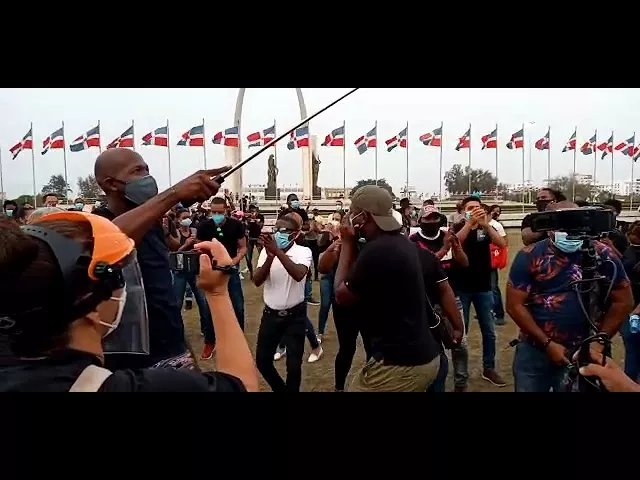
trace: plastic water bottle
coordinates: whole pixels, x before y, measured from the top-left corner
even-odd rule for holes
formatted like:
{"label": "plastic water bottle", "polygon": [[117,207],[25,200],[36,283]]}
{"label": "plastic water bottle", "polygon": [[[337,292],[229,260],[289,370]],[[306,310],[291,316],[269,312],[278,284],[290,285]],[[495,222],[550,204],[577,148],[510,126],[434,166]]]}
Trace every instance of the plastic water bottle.
{"label": "plastic water bottle", "polygon": [[636,314],[632,314],[629,319],[630,325],[630,333],[632,334],[636,334],[640,333],[640,316]]}

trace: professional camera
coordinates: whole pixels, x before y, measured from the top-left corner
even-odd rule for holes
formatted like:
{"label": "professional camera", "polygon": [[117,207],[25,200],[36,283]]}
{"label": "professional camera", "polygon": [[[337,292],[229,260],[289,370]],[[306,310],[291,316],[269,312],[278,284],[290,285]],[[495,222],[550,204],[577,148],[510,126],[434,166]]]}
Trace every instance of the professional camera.
{"label": "professional camera", "polygon": [[580,237],[587,237],[596,238],[600,237],[607,232],[615,229],[615,218],[612,210],[599,207],[585,207],[581,208],[575,208],[538,212],[531,214],[531,228],[533,232],[561,231],[566,232],[573,238]]}
{"label": "professional camera", "polygon": [[565,388],[569,391],[589,392],[593,391],[602,392],[607,390],[598,377],[584,377],[579,374],[579,368],[591,362],[590,347],[594,342],[603,346],[603,358],[611,357],[611,339],[604,333],[600,332],[598,325],[607,309],[611,285],[607,278],[599,274],[599,268],[603,263],[595,248],[595,240],[605,237],[608,232],[615,229],[615,219],[613,211],[600,207],[583,207],[540,212],[531,214],[531,229],[535,232],[561,231],[567,233],[569,238],[582,241],[579,263],[582,271],[582,278],[570,282],[568,286],[576,294],[586,321],[589,333],[585,339],[576,346],[570,354],[572,360],[577,352],[577,361],[570,363],[565,381]]}

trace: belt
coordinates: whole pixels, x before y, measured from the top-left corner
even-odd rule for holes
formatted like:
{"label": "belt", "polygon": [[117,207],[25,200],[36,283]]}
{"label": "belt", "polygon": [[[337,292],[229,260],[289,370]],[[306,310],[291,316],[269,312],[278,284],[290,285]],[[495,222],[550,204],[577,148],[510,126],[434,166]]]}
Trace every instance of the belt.
{"label": "belt", "polygon": [[306,306],[306,301],[299,304],[288,309],[284,309],[280,310],[273,309],[265,305],[264,309],[264,313],[271,314],[280,317],[285,317],[295,315],[301,312]]}

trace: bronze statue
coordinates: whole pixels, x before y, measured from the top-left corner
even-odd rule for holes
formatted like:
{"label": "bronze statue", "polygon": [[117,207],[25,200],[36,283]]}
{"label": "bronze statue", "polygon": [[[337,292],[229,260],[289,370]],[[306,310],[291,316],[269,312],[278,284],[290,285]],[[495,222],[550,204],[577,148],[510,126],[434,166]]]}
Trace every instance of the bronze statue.
{"label": "bronze statue", "polygon": [[278,169],[276,163],[275,155],[271,154],[268,159],[268,173],[267,186],[265,190],[265,197],[271,199],[277,197],[277,181]]}
{"label": "bronze statue", "polygon": [[312,152],[312,194],[314,199],[321,199],[321,189],[317,186],[320,166],[321,162],[318,155],[314,152]]}

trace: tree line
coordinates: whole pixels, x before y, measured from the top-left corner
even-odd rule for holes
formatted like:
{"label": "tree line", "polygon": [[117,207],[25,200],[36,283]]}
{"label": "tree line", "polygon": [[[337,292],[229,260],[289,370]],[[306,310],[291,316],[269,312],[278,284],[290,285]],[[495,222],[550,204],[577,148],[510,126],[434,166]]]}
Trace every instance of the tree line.
{"label": "tree line", "polygon": [[[67,201],[67,196],[72,190],[62,174],[57,174],[51,176],[48,182],[42,186],[40,193],[36,195],[38,205],[42,205],[42,197],[46,194],[54,194],[63,202]],[[85,199],[95,199],[103,195],[102,189],[98,185],[94,175],[89,175],[85,177],[78,177],[77,182],[77,188],[78,193],[76,196]],[[22,194],[14,200],[19,204],[33,203],[33,194]]]}

